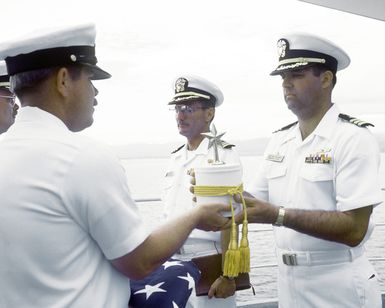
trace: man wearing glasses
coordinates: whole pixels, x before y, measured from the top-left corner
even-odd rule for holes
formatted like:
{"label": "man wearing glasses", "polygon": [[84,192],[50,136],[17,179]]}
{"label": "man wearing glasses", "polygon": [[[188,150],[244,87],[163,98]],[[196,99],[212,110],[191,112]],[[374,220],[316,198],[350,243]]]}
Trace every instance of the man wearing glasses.
{"label": "man wearing glasses", "polygon": [[[209,81],[197,76],[184,76],[176,79],[174,85],[175,93],[173,98],[169,104],[175,112],[176,123],[180,134],[186,138],[186,143],[172,153],[170,163],[165,176],[165,184],[163,198],[165,209],[165,215],[167,219],[181,215],[195,206],[192,200],[192,194],[188,191],[191,185],[188,170],[200,166],[208,165],[214,157],[213,147],[209,148],[209,140],[200,134],[208,132],[215,115],[215,107],[221,105],[224,99],[222,91],[215,85]],[[191,234],[176,257],[181,259],[188,260],[194,257],[219,253],[227,251],[230,230],[218,232],[207,232],[194,230]],[[209,296],[214,298],[210,299],[206,296],[195,297],[194,291],[190,298],[187,307],[235,307],[235,282],[221,275],[212,285]],[[218,147],[219,159],[224,162],[240,164],[238,154],[232,149],[233,145],[223,142],[222,147]]]}
{"label": "man wearing glasses", "polygon": [[9,76],[7,73],[5,62],[1,61],[0,64],[0,134],[5,133],[14,122],[17,112],[19,108],[15,101],[15,96],[9,89],[10,84],[9,80]]}
{"label": "man wearing glasses", "polygon": [[[189,171],[195,167],[208,165],[214,158],[214,147],[209,148],[209,141],[201,134],[210,131],[210,126],[215,114],[215,107],[221,105],[224,98],[220,89],[212,83],[200,77],[183,75],[174,81],[174,96],[169,104],[170,110],[174,112],[179,133],[186,138],[186,143],[172,152],[170,162],[165,175],[165,185],[163,190],[162,199],[164,203],[164,215],[167,220],[175,219],[182,216],[187,212],[196,207],[192,195],[189,190],[191,185]],[[228,308],[236,306],[235,295],[235,281],[223,276],[217,277],[211,287],[208,296],[197,296],[194,288],[189,285],[188,289],[183,288],[179,273],[189,272],[196,283],[199,275],[195,274],[198,270],[190,260],[195,257],[214,255],[225,253],[228,246],[230,234],[229,230],[213,232],[198,231],[194,230],[173,258],[187,262],[182,262],[171,259],[145,279],[132,282],[130,307],[164,307],[159,303],[167,301],[166,297],[171,296],[178,299],[186,308],[202,308],[209,307]],[[240,164],[239,158],[236,152],[232,150],[233,145],[222,141],[222,147],[218,147],[219,158],[222,162]],[[149,286],[161,285],[168,290],[148,298],[143,296],[143,292]]]}

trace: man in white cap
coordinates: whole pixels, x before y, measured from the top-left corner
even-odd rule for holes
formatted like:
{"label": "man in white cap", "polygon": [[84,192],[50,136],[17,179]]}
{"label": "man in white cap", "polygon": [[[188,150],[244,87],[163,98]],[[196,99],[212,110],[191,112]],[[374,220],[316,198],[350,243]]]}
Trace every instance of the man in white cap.
{"label": "man in white cap", "polygon": [[[174,96],[169,104],[175,112],[176,123],[180,134],[186,138],[186,143],[172,153],[170,163],[166,172],[163,196],[165,215],[167,219],[178,217],[195,206],[191,198],[189,170],[199,166],[207,166],[214,160],[214,148],[209,146],[209,140],[201,134],[210,132],[210,127],[215,115],[215,108],[221,105],[224,99],[222,91],[213,83],[199,76],[184,75],[177,78],[174,82]],[[198,230],[194,230],[175,257],[184,260],[189,260],[193,257],[222,253],[223,257],[228,247],[230,230],[215,232],[206,232]],[[223,307],[235,307],[235,281],[222,275],[212,285],[208,296],[195,296],[194,291],[190,298],[187,307]],[[218,147],[219,160],[228,163],[241,164],[237,153],[233,149],[233,145],[222,141],[222,146]]]}
{"label": "man in white cap", "polygon": [[9,76],[6,69],[6,65],[4,61],[1,61],[0,64],[0,134],[6,132],[13,123],[14,123],[18,108],[19,108],[15,101],[15,96],[9,89],[10,84],[9,81]]}
{"label": "man in white cap", "polygon": [[183,216],[170,222],[151,234],[144,228],[127,186],[125,173],[117,158],[106,148],[73,133],[92,125],[97,92],[91,80],[109,78],[110,74],[96,66],[95,45],[95,27],[91,25],[83,25],[44,33],[0,46],[0,58],[5,59],[11,79],[11,88],[18,97],[22,107],[16,121],[0,144],[0,235],[0,307],[127,307],[130,294],[130,278],[138,279],[144,277],[170,257],[180,246],[195,227],[207,230],[217,230],[228,221],[218,213],[222,210],[229,210],[228,206],[220,205],[206,206],[190,211]]}
{"label": "man in white cap", "polygon": [[260,171],[255,180],[247,189],[257,199],[247,198],[249,222],[273,224],[277,251],[279,307],[382,307],[377,275],[364,253],[364,245],[373,231],[372,208],[383,202],[378,175],[380,159],[377,142],[366,126],[372,125],[341,113],[332,100],[332,91],[336,82],[336,72],[347,67],[350,61],[348,55],[332,42],[312,35],[294,33],[283,37],[278,41],[279,65],[270,75],[281,75],[284,98],[288,107],[297,117],[298,121],[281,129],[274,134],[266,149]]}

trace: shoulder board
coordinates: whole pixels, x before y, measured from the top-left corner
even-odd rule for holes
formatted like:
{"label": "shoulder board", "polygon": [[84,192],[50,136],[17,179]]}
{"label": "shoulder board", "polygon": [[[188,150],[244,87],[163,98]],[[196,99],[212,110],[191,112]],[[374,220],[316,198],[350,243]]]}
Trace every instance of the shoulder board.
{"label": "shoulder board", "polygon": [[225,149],[230,149],[235,146],[236,145],[234,145],[222,140],[220,140],[221,142],[221,146]]}
{"label": "shoulder board", "polygon": [[286,130],[290,128],[298,123],[298,121],[297,121],[295,122],[294,122],[288,125],[283,127],[280,129],[273,132],[273,133],[277,133],[277,132]]}
{"label": "shoulder board", "polygon": [[360,127],[365,127],[370,126],[374,127],[374,125],[365,121],[360,120],[360,119],[355,118],[345,114],[339,114],[339,118],[340,118],[347,121]]}
{"label": "shoulder board", "polygon": [[177,152],[182,149],[185,145],[186,144],[183,145],[179,147],[175,150],[170,153],[173,154]]}

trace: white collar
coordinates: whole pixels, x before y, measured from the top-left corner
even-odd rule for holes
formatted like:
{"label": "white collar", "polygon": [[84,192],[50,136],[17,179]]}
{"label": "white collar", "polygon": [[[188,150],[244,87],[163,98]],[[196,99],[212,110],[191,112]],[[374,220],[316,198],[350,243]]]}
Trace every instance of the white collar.
{"label": "white collar", "polygon": [[189,156],[188,153],[189,151],[190,153],[192,152],[196,155],[205,155],[208,153],[208,149],[209,141],[207,138],[204,138],[196,149],[192,151],[190,151],[187,149],[188,147],[187,143],[183,149],[185,151],[183,151],[186,158]]}
{"label": "white collar", "polygon": [[19,109],[18,114],[15,120],[15,124],[18,123],[35,122],[39,122],[40,124],[44,124],[49,126],[61,128],[67,130],[65,131],[69,131],[67,127],[62,120],[57,117],[56,116],[37,107],[34,107],[26,106]]}

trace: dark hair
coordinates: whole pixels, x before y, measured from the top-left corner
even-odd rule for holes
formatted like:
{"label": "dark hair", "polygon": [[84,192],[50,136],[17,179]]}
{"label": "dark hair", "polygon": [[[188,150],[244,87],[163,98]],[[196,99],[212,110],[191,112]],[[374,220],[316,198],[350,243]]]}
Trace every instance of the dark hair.
{"label": "dark hair", "polygon": [[208,109],[213,108],[214,110],[213,116],[210,122],[210,123],[214,120],[215,114],[215,102],[209,101],[203,101],[205,102],[201,102],[201,104],[204,109]]}
{"label": "dark hair", "polygon": [[[196,104],[196,103],[200,104],[202,108],[206,109],[211,108],[215,108],[215,102],[209,101],[205,99],[192,99],[194,100],[189,100],[185,101],[185,104]],[[181,103],[183,103],[182,101]]]}
{"label": "dark hair", "polygon": [[206,101],[208,102],[204,102],[203,105],[208,108],[215,108],[215,102],[211,101]]}
{"label": "dark hair", "polygon": [[[50,68],[46,68],[30,71],[18,73],[10,77],[11,89],[18,97],[22,96],[25,93],[39,86],[53,74],[58,71],[59,67],[52,67]],[[72,79],[76,80],[80,77],[81,73],[83,67],[79,65],[69,65],[71,66],[66,66]]]}
{"label": "dark hair", "polygon": [[214,113],[213,117],[210,122],[210,124],[213,120],[215,116],[215,102],[205,100],[201,99],[197,99],[190,102],[190,104],[192,104],[199,103],[202,108],[204,109],[208,109],[212,108],[214,109]]}
{"label": "dark hair", "polygon": [[332,72],[333,76],[332,82],[333,88],[336,85],[337,81],[337,79],[336,72],[322,65],[314,65],[313,67],[312,65],[313,74],[318,77],[322,73],[329,70],[330,71]]}

